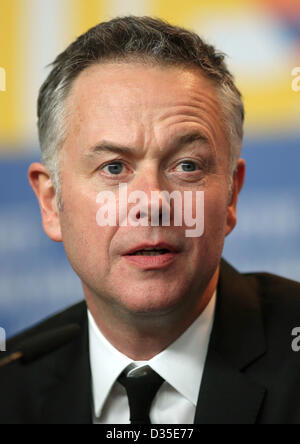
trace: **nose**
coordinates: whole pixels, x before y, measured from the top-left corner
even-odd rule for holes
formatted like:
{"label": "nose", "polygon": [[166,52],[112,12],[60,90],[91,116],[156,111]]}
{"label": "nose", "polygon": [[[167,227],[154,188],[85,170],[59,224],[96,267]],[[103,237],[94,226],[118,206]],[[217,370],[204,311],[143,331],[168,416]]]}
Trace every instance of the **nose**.
{"label": "nose", "polygon": [[144,220],[144,225],[148,224],[151,226],[160,226],[164,224],[170,225],[172,218],[172,210],[169,197],[169,190],[167,188],[166,184],[155,166],[144,171],[135,182],[134,186],[131,190],[133,201],[136,197],[139,199],[138,206],[138,210],[135,217],[142,225],[142,220]]}

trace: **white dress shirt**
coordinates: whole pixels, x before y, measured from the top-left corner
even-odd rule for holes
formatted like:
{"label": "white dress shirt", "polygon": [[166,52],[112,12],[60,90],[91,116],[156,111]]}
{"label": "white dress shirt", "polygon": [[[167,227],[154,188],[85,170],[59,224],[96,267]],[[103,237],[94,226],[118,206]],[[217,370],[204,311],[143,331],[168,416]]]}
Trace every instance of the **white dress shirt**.
{"label": "white dress shirt", "polygon": [[148,361],[136,362],[119,352],[103,335],[96,324],[90,312],[88,310],[89,330],[89,342],[93,400],[94,424],[130,424],[128,399],[125,389],[117,380],[120,374],[129,366],[130,373],[134,373],[143,366],[148,365],[162,377],[165,381],[160,388],[153,402],[150,413],[151,424],[193,424],[200,387],[213,323],[216,300],[216,292],[207,307],[188,329],[174,342],[166,349]]}

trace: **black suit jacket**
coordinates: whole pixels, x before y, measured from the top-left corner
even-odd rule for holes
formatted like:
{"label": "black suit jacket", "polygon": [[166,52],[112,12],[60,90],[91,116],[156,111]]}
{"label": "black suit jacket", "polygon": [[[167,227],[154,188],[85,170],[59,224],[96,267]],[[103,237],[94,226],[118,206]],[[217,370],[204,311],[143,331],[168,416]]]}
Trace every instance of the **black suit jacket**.
{"label": "black suit jacket", "polygon": [[[292,351],[292,330],[300,324],[300,284],[268,273],[258,273],[240,274],[222,259],[215,318],[195,416],[195,424],[300,424],[300,354]],[[81,334],[69,344],[27,365],[15,363],[0,369],[0,423],[59,424],[92,424],[92,412],[91,375],[89,361],[88,328],[86,303],[82,302],[12,339],[7,343],[8,353],[18,349],[18,343],[41,332],[75,322],[81,326]]]}

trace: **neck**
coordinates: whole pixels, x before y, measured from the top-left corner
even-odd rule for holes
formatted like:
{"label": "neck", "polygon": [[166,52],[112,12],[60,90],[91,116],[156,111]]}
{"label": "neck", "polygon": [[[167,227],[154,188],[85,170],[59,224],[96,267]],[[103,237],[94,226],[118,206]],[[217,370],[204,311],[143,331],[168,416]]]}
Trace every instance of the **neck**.
{"label": "neck", "polygon": [[213,296],[216,290],[219,276],[219,268],[218,268],[205,289],[188,303],[184,302],[180,308],[171,312],[153,315],[130,313],[120,315],[120,312],[115,310],[112,306],[95,295],[88,289],[84,287],[85,294],[88,307],[98,327],[102,333],[111,344],[124,355],[135,361],[145,361],[149,360],[164,350],[184,333],[201,314],[206,308]]}

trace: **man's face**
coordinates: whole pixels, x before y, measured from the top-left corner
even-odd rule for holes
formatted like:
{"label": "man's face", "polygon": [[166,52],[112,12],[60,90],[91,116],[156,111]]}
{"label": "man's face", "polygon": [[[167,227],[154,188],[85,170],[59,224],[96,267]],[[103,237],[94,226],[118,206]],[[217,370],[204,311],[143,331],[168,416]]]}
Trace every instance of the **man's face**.
{"label": "man's face", "polygon": [[[165,68],[135,63],[108,63],[93,66],[82,72],[75,82],[67,100],[68,126],[67,136],[61,154],[62,198],[64,205],[60,215],[61,235],[69,261],[81,279],[86,296],[96,298],[128,312],[167,312],[200,297],[218,267],[226,234],[233,228],[228,221],[228,200],[229,148],[222,121],[217,93],[214,85],[197,71],[170,67]],[[98,226],[96,216],[100,206],[96,201],[100,191],[113,191],[117,201],[120,183],[127,184],[128,194],[137,190],[145,192],[151,201],[151,191],[179,191],[183,197],[184,191],[192,191],[195,209],[196,191],[204,191],[205,222],[203,235],[199,237],[185,237],[187,226],[173,226],[171,212],[171,226],[123,226]],[[166,266],[161,268],[141,267],[129,261],[124,254],[137,245],[146,242],[155,244],[160,241],[169,243],[179,249],[172,261]],[[94,148],[99,145],[128,147],[128,152],[118,153]],[[128,204],[129,211],[133,204]]]}

